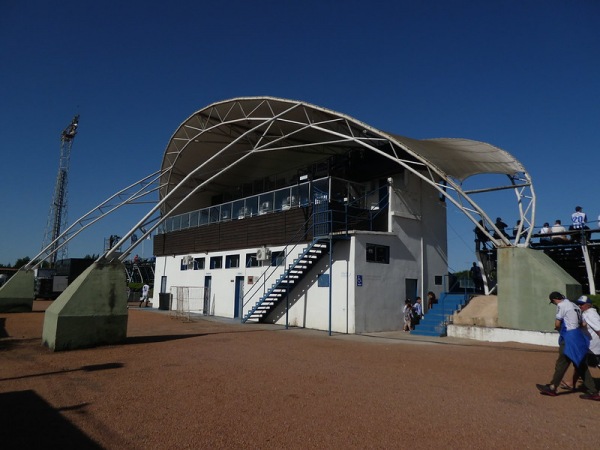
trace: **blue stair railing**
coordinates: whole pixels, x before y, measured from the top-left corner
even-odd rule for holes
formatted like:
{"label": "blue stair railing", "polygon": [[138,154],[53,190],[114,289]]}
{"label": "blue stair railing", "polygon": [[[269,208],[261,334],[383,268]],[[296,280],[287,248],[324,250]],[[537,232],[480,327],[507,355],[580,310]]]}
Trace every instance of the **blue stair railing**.
{"label": "blue stair railing", "polygon": [[315,238],[292,262],[288,267],[276,280],[272,285],[247,313],[246,313],[242,319],[243,324],[251,319],[255,319],[259,321],[266,316],[291,292],[322,257],[328,254],[329,248],[329,239]]}

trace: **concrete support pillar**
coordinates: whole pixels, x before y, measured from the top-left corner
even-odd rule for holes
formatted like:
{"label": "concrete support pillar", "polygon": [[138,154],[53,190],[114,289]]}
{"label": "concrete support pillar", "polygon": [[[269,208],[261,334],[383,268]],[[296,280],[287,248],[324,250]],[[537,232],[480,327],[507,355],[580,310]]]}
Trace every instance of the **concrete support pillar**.
{"label": "concrete support pillar", "polygon": [[14,274],[0,289],[0,312],[4,313],[21,312],[31,312],[34,298],[34,274],[32,270],[27,271],[21,270]]}
{"label": "concrete support pillar", "polygon": [[56,351],[122,343],[126,338],[127,324],[127,310],[126,277],[124,265],[118,261],[111,262],[96,262],[71,283],[46,311],[44,321],[42,338],[43,344]]}
{"label": "concrete support pillar", "polygon": [[522,330],[550,331],[554,329],[555,306],[549,304],[548,295],[553,291],[559,291],[571,300],[575,300],[581,295],[582,289],[580,284],[542,251],[517,247],[498,248],[497,254],[498,292],[498,327]]}

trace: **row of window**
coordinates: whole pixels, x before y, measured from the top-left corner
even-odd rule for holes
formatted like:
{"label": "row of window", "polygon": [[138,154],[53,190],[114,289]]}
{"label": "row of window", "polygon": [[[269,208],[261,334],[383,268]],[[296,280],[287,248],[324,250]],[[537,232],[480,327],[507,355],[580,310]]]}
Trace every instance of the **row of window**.
{"label": "row of window", "polygon": [[[225,263],[225,268],[240,268],[240,254],[231,254],[233,255],[217,256],[208,257],[209,267],[211,270],[223,268],[223,260]],[[207,258],[203,257],[194,258],[188,257],[181,258],[180,270],[204,270],[206,267],[206,262]],[[270,260],[263,261],[263,266],[267,265],[276,266],[283,264],[285,255],[283,251],[276,251],[271,253]],[[256,253],[248,253],[246,257],[245,267],[257,267],[261,265]]]}
{"label": "row of window", "polygon": [[[389,264],[390,250],[389,246],[366,243],[366,261],[376,263]],[[223,268],[223,262],[224,260],[226,269],[240,267],[240,254],[233,254],[222,256],[213,256],[209,258],[209,269],[214,270]],[[206,257],[200,257],[196,258],[188,257],[181,258],[180,270],[204,270],[206,267]],[[276,251],[271,252],[270,261],[263,261],[263,267],[267,262],[272,266],[278,266],[283,264],[285,256],[283,251]],[[257,267],[261,265],[257,257],[257,253],[248,253],[246,256],[245,267]]]}

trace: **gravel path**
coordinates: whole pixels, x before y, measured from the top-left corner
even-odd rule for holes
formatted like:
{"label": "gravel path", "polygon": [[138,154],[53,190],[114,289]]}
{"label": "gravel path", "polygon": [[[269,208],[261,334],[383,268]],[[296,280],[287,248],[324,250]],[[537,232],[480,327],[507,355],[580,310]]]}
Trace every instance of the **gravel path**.
{"label": "gravel path", "polygon": [[35,301],[35,312],[22,314],[0,314],[0,444],[2,449],[20,448],[191,449],[235,448],[239,449],[326,448],[334,449],[441,448],[574,448],[592,445],[590,438],[596,433],[600,403],[581,400],[574,393],[552,398],[539,395],[534,384],[549,382],[556,356],[555,349],[519,344],[491,344],[445,338],[426,340],[391,332],[375,337],[328,335],[322,332],[236,323],[212,318],[184,322],[157,310],[130,308],[127,344],[55,353],[41,346],[44,302]]}

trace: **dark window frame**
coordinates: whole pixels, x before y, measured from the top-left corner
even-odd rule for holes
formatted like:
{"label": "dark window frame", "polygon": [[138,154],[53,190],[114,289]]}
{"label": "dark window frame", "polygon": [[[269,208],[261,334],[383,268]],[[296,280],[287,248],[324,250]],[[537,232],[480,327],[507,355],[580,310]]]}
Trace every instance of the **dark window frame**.
{"label": "dark window frame", "polygon": [[390,252],[390,247],[385,245],[366,243],[366,249],[365,254],[367,262],[372,263],[389,264]]}
{"label": "dark window frame", "polygon": [[223,267],[223,256],[214,256],[210,257],[210,268],[211,270],[216,269],[222,269]]}
{"label": "dark window frame", "polygon": [[[234,254],[230,255],[226,255],[225,260],[225,268],[239,268],[240,266],[240,255],[238,254]],[[236,265],[231,264],[236,262]]]}

